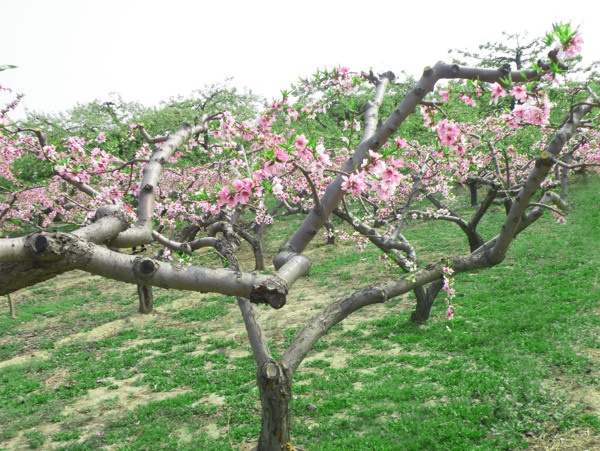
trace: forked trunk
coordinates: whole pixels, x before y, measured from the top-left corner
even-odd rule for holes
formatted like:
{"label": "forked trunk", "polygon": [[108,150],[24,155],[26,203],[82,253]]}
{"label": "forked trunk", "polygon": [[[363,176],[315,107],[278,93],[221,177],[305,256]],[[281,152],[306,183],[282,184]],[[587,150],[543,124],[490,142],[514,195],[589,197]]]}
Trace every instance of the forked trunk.
{"label": "forked trunk", "polygon": [[416,309],[412,314],[410,320],[414,323],[419,324],[423,324],[429,319],[430,313],[433,303],[439,292],[443,287],[444,283],[443,280],[436,280],[429,285],[427,289],[423,286],[418,287],[413,291],[416,295],[417,301]]}

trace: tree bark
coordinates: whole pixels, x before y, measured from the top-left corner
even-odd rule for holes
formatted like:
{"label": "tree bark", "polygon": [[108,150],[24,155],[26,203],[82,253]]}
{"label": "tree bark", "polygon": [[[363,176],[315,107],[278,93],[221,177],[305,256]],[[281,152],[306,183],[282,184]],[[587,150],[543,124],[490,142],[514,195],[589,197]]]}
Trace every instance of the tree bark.
{"label": "tree bark", "polygon": [[7,296],[8,300],[10,315],[10,316],[13,320],[15,318],[14,305],[13,301],[9,293]]}
{"label": "tree bark", "polygon": [[150,314],[153,310],[153,294],[152,287],[145,285],[137,285],[137,289],[139,300],[139,313],[146,314]]}
{"label": "tree bark", "polygon": [[[567,201],[568,195],[568,185],[570,170],[568,167],[561,167],[560,182],[561,190],[560,197],[563,201]],[[563,157],[563,162],[567,165],[571,163],[572,157],[571,152],[566,152]]]}
{"label": "tree bark", "polygon": [[477,186],[476,182],[473,181],[468,184],[470,190],[471,206],[476,206],[478,203],[478,199]]}
{"label": "tree bark", "polygon": [[265,224],[261,224],[256,233],[254,237],[240,227],[236,226],[235,228],[235,232],[246,241],[251,245],[253,251],[255,263],[254,271],[261,271],[265,270],[264,256],[262,242],[262,234],[264,230],[263,225]]}
{"label": "tree bark", "polygon": [[425,323],[429,318],[431,309],[436,298],[444,284],[443,280],[437,280],[428,285],[427,290],[424,285],[413,290],[417,299],[416,307],[415,311],[411,314],[410,320],[414,323],[419,324]]}
{"label": "tree bark", "polygon": [[291,374],[275,361],[271,359],[260,366],[257,375],[257,380],[260,392],[262,409],[262,424],[257,451],[277,451],[293,449],[291,442]]}

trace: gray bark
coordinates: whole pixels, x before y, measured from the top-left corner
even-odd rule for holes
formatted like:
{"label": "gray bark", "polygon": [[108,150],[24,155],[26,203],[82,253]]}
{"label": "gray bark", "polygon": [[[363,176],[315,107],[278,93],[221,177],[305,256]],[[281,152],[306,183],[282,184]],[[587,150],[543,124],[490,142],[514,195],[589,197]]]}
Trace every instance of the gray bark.
{"label": "gray bark", "polygon": [[152,222],[156,197],[155,191],[161,174],[167,161],[177,149],[187,142],[191,137],[206,130],[206,125],[204,121],[201,125],[193,127],[187,124],[182,125],[179,131],[163,142],[160,148],[156,148],[143,172],[137,214],[137,222],[135,226],[126,230],[112,240],[110,246],[118,248],[133,247],[152,242]]}
{"label": "gray bark", "polygon": [[[570,172],[570,168],[567,166],[566,167],[562,166],[560,172],[560,182],[561,190],[560,197],[563,201],[567,201],[568,197],[568,185]],[[564,154],[562,161],[567,165],[571,163],[572,157],[572,153],[568,152]]]}
{"label": "gray bark", "polygon": [[10,317],[14,319],[16,316],[15,317],[14,303],[10,295],[11,294],[7,294],[7,298],[8,300]]}
{"label": "gray bark", "polygon": [[291,376],[287,370],[272,359],[261,365],[258,370],[257,379],[261,398],[262,414],[261,432],[259,437],[258,450],[263,451],[277,451],[293,449],[291,442]]}
{"label": "gray bark", "polygon": [[152,313],[153,309],[153,292],[151,286],[141,285],[137,285],[137,290],[139,301],[139,313],[146,314]]}

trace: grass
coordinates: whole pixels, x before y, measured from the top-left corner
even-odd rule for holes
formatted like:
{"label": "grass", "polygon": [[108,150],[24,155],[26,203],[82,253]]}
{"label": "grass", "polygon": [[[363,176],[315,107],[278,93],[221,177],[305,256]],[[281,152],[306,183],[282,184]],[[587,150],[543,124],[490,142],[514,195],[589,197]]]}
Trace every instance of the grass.
{"label": "grass", "polygon": [[[443,302],[436,301],[430,322],[420,328],[408,322],[414,300],[409,296],[356,312],[318,342],[293,379],[293,437],[304,449],[461,450],[543,449],[566,439],[576,450],[600,446],[600,303],[600,222],[599,179],[572,188],[573,207],[565,227],[546,217],[516,239],[505,262],[496,268],[456,276],[455,319],[448,333]],[[81,273],[71,273],[15,294],[17,320],[9,319],[7,309],[0,314],[0,449],[162,449],[203,450],[248,449],[260,431],[260,409],[255,364],[234,299],[155,289],[156,314],[137,315],[135,288]],[[309,317],[338,297],[383,277],[385,270],[378,262],[379,252],[371,247],[359,254],[351,243],[340,242],[333,247],[318,243],[306,253],[315,263],[310,277],[297,282],[284,309],[275,311],[259,307],[275,355],[279,355]],[[409,226],[406,234],[426,261],[467,247],[457,228],[430,223]],[[289,218],[281,229],[269,231],[267,249],[276,249],[276,236],[285,235],[297,219]],[[489,237],[503,216],[500,209],[481,228]]]}

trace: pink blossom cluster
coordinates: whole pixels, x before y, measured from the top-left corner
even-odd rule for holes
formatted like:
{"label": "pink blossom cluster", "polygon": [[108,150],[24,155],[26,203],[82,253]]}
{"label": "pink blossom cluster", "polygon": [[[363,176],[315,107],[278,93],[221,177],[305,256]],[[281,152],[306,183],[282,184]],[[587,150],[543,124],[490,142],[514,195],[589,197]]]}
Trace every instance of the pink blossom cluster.
{"label": "pink blossom cluster", "polygon": [[525,93],[520,92],[514,97],[523,103],[517,103],[511,113],[501,116],[509,127],[517,128],[522,124],[531,124],[541,126],[547,125],[549,120],[553,105],[550,101],[546,93],[539,93],[535,96],[530,96]]}
{"label": "pink blossom cluster", "polygon": [[[428,193],[451,199],[453,185],[475,175],[494,177],[488,141],[506,154],[510,170],[509,183],[517,183],[531,159],[506,143],[525,125],[547,126],[552,105],[544,92],[528,93],[525,86],[516,85],[509,91],[498,83],[490,85],[490,102],[495,105],[502,97],[513,96],[516,106],[510,113],[498,112],[472,123],[464,123],[441,115],[435,108],[423,107],[421,111],[425,126],[430,131],[428,140],[407,140],[399,135],[376,150],[371,149],[366,159],[358,163],[354,170],[340,174],[360,137],[363,117],[355,115],[339,126],[339,147],[311,136],[311,123],[320,114],[327,112],[338,98],[361,89],[367,82],[365,78],[344,68],[337,68],[305,81],[301,87],[309,100],[300,105],[287,96],[273,103],[253,121],[240,122],[228,112],[210,124],[210,148],[200,148],[201,139],[192,139],[169,161],[156,194],[157,224],[173,227],[182,220],[200,220],[206,215],[243,207],[253,212],[258,223],[273,221],[263,204],[268,192],[292,206],[314,207],[314,194],[321,197],[331,181],[338,175],[350,208],[364,200],[375,206],[377,212],[368,221],[397,220],[397,207],[409,199],[420,200]],[[8,217],[15,218],[24,211],[36,211],[39,205],[46,205],[75,223],[84,221],[97,205],[104,203],[127,204],[138,196],[144,161],[127,162],[110,155],[106,135],[100,132],[94,139],[87,141],[76,137],[40,149],[33,138],[1,136],[0,177],[17,181],[11,163],[27,152],[31,152],[54,166],[57,174],[42,191],[33,189],[19,193],[19,205],[32,208],[12,208]],[[463,102],[477,106],[475,100],[483,94],[477,84],[473,92],[459,91],[451,86],[439,92],[447,102],[452,91]],[[74,189],[66,191],[60,185],[66,179],[91,185],[101,195],[92,199]],[[192,150],[205,153],[206,164],[178,169],[176,163]],[[134,156],[139,160],[149,159],[155,147],[145,143]],[[588,160],[598,153],[596,145],[583,146],[579,158]],[[8,207],[8,196],[0,199],[0,213]],[[433,210],[426,215],[433,219],[447,212]],[[37,191],[45,192],[49,200],[40,201]],[[412,192],[416,179],[420,184],[420,191]],[[597,142],[597,138],[590,134],[590,143]],[[61,206],[68,203],[72,206],[68,211]],[[135,132],[138,126],[132,124],[130,132]],[[575,39],[573,48],[581,43]],[[286,124],[283,130],[277,124]]]}
{"label": "pink blossom cluster", "polygon": [[[564,51],[564,59],[570,59],[574,58],[581,53],[581,45],[583,41],[580,34],[577,32],[567,43],[560,47],[560,51]],[[560,60],[561,55],[559,55]]]}
{"label": "pink blossom cluster", "polygon": [[217,205],[220,207],[226,204],[230,207],[234,207],[239,204],[247,204],[252,196],[261,197],[263,188],[261,184],[256,184],[254,180],[253,180],[248,177],[232,180],[230,186],[225,186],[217,193],[219,198]]}
{"label": "pink blossom cluster", "polygon": [[436,129],[441,145],[445,146],[451,149],[455,149],[459,147],[460,144],[461,132],[460,128],[455,124],[449,121],[445,118],[437,123]]}

